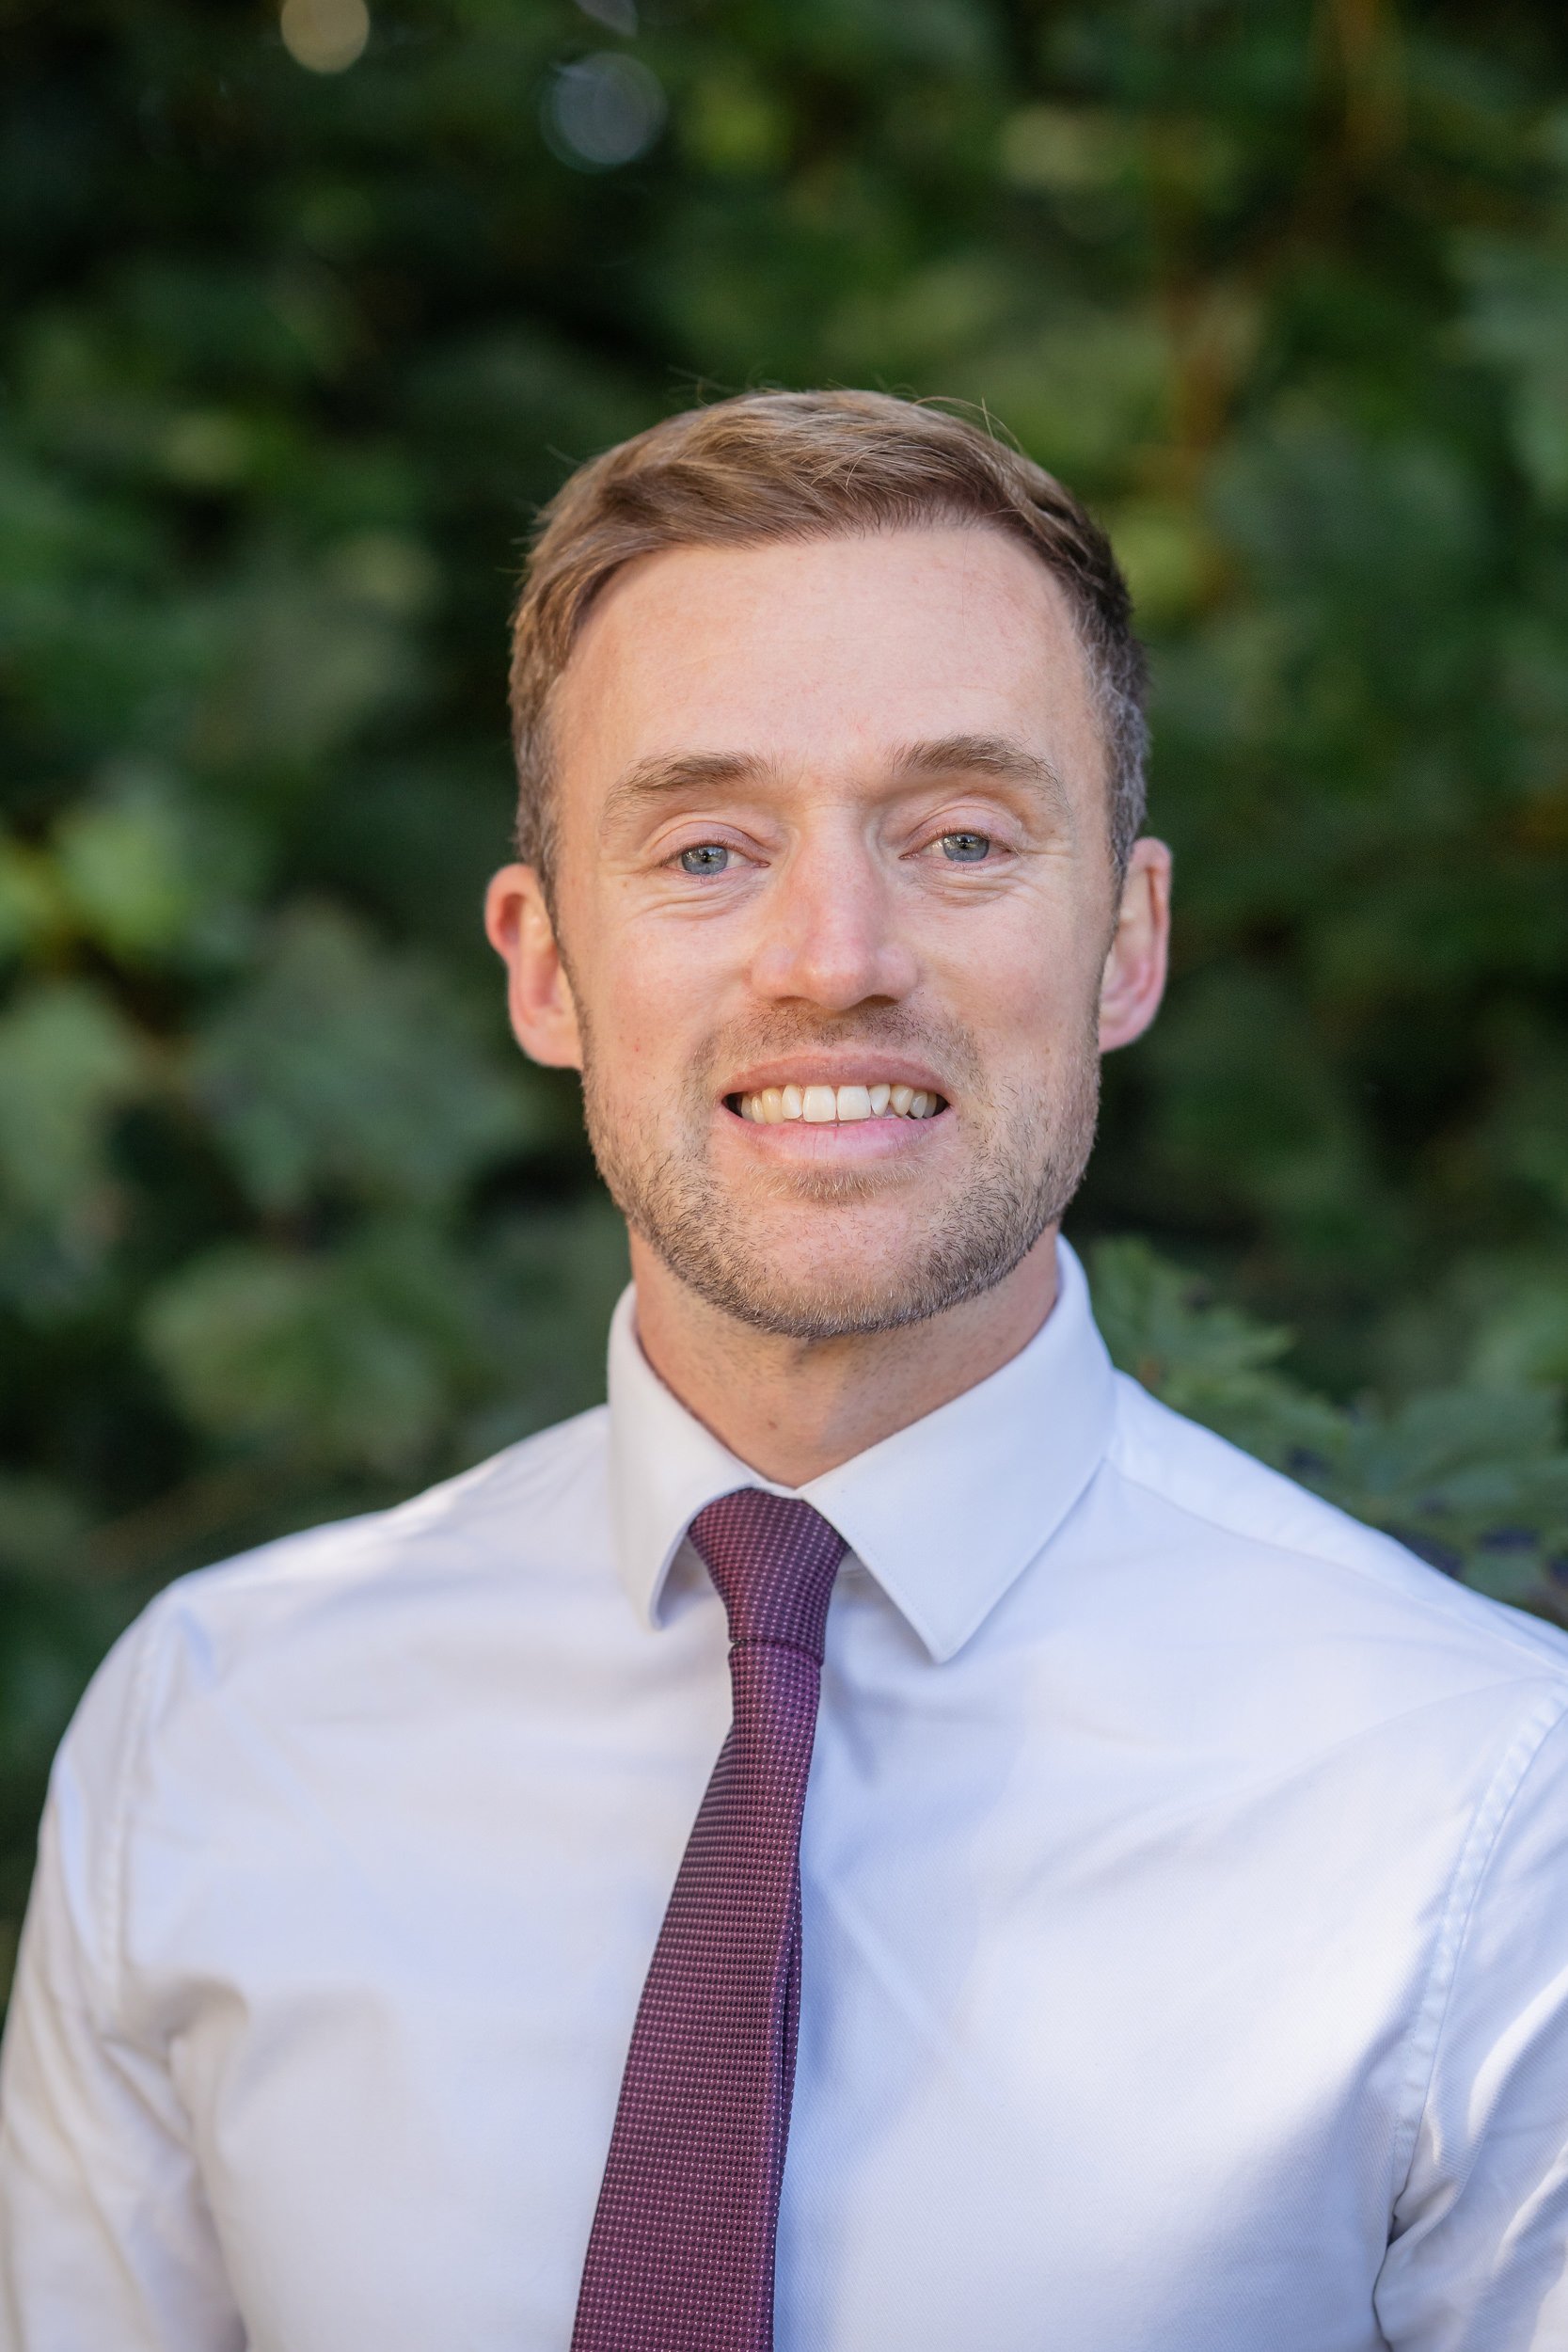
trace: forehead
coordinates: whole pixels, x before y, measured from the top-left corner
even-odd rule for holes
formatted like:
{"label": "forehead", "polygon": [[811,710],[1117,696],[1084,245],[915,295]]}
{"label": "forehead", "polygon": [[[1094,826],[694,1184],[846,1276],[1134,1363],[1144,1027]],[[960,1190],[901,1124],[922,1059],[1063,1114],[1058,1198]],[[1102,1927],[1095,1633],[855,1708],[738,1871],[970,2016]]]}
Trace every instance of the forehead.
{"label": "forehead", "polygon": [[689,752],[744,754],[788,771],[803,764],[842,769],[876,758],[879,746],[965,734],[1007,734],[1036,747],[1066,774],[1098,784],[1102,761],[1084,658],[1064,596],[1043,564],[1016,540],[990,527],[953,527],[741,547],[678,548],[638,560],[614,578],[592,611],[556,691],[551,719],[562,782],[608,781],[640,758]]}

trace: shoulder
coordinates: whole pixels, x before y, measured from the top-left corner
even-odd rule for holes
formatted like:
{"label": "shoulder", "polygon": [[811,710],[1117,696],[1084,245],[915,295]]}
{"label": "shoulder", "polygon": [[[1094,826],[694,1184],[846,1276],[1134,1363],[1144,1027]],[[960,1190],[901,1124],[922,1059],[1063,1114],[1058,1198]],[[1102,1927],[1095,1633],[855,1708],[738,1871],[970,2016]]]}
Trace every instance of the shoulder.
{"label": "shoulder", "polygon": [[245,1697],[269,1678],[292,1677],[301,1666],[326,1675],[374,1653],[385,1641],[419,1644],[465,1595],[520,1592],[564,1570],[603,1517],[607,1412],[602,1406],[531,1437],[390,1509],[306,1530],[175,1580],[150,1602],[110,1651],[84,1694],[56,1763],[55,1785],[128,1794],[135,1754],[152,1724],[217,1694]]}
{"label": "shoulder", "polygon": [[350,1588],[387,1585],[453,1560],[483,1572],[501,1546],[510,1570],[526,1567],[532,1556],[550,1557],[591,1497],[604,1460],[607,1412],[602,1406],[531,1437],[385,1511],[317,1526],[173,1581],[145,1613],[153,1634],[173,1624],[201,1625],[215,1632],[230,1622],[249,1635],[272,1619],[293,1615]]}
{"label": "shoulder", "polygon": [[1158,1534],[1172,1562],[1191,1569],[1195,1586],[1214,1585],[1242,1622],[1275,1625],[1293,1642],[1311,1633],[1347,1649],[1393,1644],[1405,1680],[1417,1661],[1445,1659],[1465,1678],[1544,1682],[1568,1702],[1568,1634],[1463,1586],[1396,1542],[1155,1400],[1127,1375],[1117,1375],[1117,1408],[1106,1459],[1128,1518]]}

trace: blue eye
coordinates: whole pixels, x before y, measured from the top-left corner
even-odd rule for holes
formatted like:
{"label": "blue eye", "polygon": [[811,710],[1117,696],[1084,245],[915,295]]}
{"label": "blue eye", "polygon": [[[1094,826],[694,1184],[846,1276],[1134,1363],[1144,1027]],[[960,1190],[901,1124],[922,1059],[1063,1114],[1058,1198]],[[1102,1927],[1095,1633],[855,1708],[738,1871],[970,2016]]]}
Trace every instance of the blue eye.
{"label": "blue eye", "polygon": [[710,843],[693,846],[680,854],[680,864],[687,873],[694,875],[708,875],[723,871],[727,866],[730,850],[723,845]]}
{"label": "blue eye", "polygon": [[942,845],[944,854],[950,861],[959,863],[973,863],[984,861],[991,845],[990,836],[974,832],[956,832],[942,835]]}

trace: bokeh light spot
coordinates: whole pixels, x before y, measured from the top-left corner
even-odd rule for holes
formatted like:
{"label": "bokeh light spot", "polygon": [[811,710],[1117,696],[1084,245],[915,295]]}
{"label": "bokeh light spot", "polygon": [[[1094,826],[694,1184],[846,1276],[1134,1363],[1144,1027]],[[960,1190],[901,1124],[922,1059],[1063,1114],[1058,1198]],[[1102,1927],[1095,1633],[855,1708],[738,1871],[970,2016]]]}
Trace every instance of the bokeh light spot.
{"label": "bokeh light spot", "polygon": [[566,65],[558,70],[546,94],[543,129],[556,155],[578,168],[608,169],[631,162],[650,148],[662,129],[668,113],[664,92],[655,73],[639,59],[621,54],[600,52]]}
{"label": "bokeh light spot", "polygon": [[297,63],[315,73],[335,73],[345,70],[356,61],[368,42],[371,27],[366,0],[284,0],[279,22],[283,43]]}

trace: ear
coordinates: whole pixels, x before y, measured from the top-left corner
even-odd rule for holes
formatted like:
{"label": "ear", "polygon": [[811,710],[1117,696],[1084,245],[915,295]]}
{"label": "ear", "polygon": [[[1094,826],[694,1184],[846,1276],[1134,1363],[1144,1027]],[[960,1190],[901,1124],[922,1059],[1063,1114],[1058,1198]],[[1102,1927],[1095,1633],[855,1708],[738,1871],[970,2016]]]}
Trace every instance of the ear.
{"label": "ear", "polygon": [[1105,961],[1100,1001],[1100,1045],[1102,1053],[1129,1043],[1144,1033],[1155,1016],[1164,993],[1167,968],[1170,913],[1171,852],[1163,842],[1144,837],[1134,844],[1125,877],[1117,927]]}
{"label": "ear", "polygon": [[523,1051],[542,1065],[580,1068],[582,1057],[575,1003],[539,876],[531,866],[514,863],[497,872],[487,889],[484,913],[487,938],[508,968],[508,1007],[512,1028]]}

